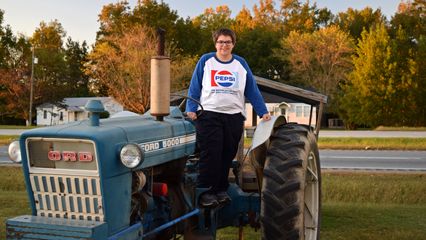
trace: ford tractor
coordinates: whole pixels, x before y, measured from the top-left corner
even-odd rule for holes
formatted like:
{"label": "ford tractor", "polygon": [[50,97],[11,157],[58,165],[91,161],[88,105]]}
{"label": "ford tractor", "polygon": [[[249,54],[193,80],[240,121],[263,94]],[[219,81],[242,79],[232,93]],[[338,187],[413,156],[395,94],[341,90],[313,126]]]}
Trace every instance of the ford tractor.
{"label": "ford tractor", "polygon": [[62,125],[34,129],[24,132],[17,141],[8,146],[11,160],[21,162],[31,210],[31,214],[8,219],[6,223],[6,234],[8,239],[207,239],[215,239],[217,229],[231,226],[239,228],[237,239],[242,239],[244,225],[259,229],[261,238],[271,240],[298,239],[319,240],[321,215],[321,176],[317,140],[322,112],[327,96],[278,83],[257,78],[259,87],[289,99],[310,105],[310,116],[308,125],[289,122],[284,115],[275,116],[269,121],[261,121],[257,126],[252,138],[251,147],[241,145],[241,150],[233,162],[229,177],[231,184],[227,191],[232,201],[212,208],[203,208],[198,204],[199,196],[207,189],[197,188],[198,160],[194,122],[187,118],[181,106],[170,106],[170,59],[164,55],[164,45],[160,43],[158,56],[151,58],[151,106],[149,111],[142,115],[133,113],[124,116],[99,119],[104,107],[100,101],[92,100],[85,105],[90,115],[89,119]]}

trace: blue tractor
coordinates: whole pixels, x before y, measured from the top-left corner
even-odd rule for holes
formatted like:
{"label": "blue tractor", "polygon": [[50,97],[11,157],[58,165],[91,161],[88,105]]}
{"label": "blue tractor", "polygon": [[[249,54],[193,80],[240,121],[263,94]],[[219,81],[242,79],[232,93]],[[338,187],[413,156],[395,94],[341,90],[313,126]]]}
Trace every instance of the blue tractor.
{"label": "blue tractor", "polygon": [[[198,197],[206,190],[196,187],[198,163],[194,123],[187,119],[180,107],[169,107],[170,98],[167,83],[169,79],[169,59],[160,54],[152,59],[151,110],[143,115],[126,116],[99,120],[99,115],[104,109],[100,101],[92,101],[85,105],[91,119],[68,124],[30,130],[21,135],[19,141],[12,143],[9,148],[11,159],[21,161],[32,214],[7,219],[7,239],[176,239],[180,237],[187,239],[215,239],[217,229],[229,226],[241,227],[240,236],[242,240],[242,227],[247,225],[261,229],[262,239],[319,239],[321,198],[321,179],[317,140],[320,116],[327,98],[322,95],[280,84],[281,91],[318,109],[315,119],[310,118],[310,122],[316,120],[316,126],[288,123],[284,116],[274,116],[271,121],[261,123],[256,127],[250,150],[242,151],[233,164],[232,182],[228,192],[233,201],[213,208],[201,208],[198,204]],[[161,79],[161,83],[155,83],[155,79]]]}

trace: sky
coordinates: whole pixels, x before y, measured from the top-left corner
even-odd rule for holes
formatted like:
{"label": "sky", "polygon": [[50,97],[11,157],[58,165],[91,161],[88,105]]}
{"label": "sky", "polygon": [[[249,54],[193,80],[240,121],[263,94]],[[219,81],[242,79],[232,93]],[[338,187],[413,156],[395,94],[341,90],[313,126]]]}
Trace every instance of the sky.
{"label": "sky", "polygon": [[[96,33],[99,28],[98,15],[104,5],[117,2],[117,0],[0,0],[0,9],[5,12],[3,25],[10,25],[15,34],[20,33],[30,37],[42,21],[49,22],[56,19],[60,22],[67,33],[67,37],[71,37],[75,41],[83,42],[84,40],[90,45],[95,42]],[[176,10],[179,16],[184,18],[197,16],[203,13],[206,8],[222,5],[228,5],[232,12],[232,18],[245,6],[251,10],[255,4],[258,4],[259,0],[164,0],[172,10]],[[335,14],[342,11],[346,11],[349,7],[360,10],[368,6],[374,9],[380,8],[388,19],[394,15],[401,0],[333,0],[319,0],[315,1],[311,0],[312,3],[316,2],[319,8],[327,7]],[[129,4],[133,8],[138,0],[128,0]],[[275,0],[276,6],[282,1]]]}

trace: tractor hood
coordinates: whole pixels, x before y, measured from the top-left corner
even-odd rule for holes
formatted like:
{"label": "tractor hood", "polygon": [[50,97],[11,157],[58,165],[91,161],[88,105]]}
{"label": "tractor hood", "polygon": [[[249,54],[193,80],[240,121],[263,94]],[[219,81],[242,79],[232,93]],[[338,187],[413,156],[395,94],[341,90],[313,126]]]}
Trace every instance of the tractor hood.
{"label": "tractor hood", "polygon": [[106,152],[98,149],[104,149],[113,150],[114,154],[118,154],[123,145],[130,143],[134,143],[139,145],[142,149],[145,156],[145,160],[141,167],[144,168],[163,163],[188,155],[192,154],[195,148],[195,126],[190,122],[185,120],[181,112],[176,108],[172,106],[170,115],[164,118],[164,121],[158,121],[148,113],[141,115],[103,119],[100,120],[99,126],[91,126],[89,119],[68,124],[34,129],[27,131],[22,134],[20,139],[21,149],[25,144],[25,139],[30,138],[52,138],[83,139],[92,140],[96,144],[98,155]]}

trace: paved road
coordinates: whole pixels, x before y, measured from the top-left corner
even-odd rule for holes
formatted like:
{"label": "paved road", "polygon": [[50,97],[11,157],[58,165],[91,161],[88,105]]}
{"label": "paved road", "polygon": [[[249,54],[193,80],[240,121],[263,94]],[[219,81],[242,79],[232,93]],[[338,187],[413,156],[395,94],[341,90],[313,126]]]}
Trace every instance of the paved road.
{"label": "paved road", "polygon": [[362,131],[363,130],[351,131],[342,130],[338,131],[330,130],[326,130],[324,131],[320,131],[319,136],[320,137],[376,137],[385,138],[398,137],[419,138],[426,138],[426,131],[366,131],[368,130]]}
{"label": "paved road", "polygon": [[[353,150],[320,150],[321,167],[324,169],[336,169],[359,170],[383,170],[406,171],[426,171],[426,151],[375,151]],[[2,164],[13,163],[8,157],[7,150],[7,146],[0,146],[0,165]]]}
{"label": "paved road", "polygon": [[9,159],[8,154],[8,147],[6,146],[0,146],[0,164],[8,163],[12,163],[13,162]]}
{"label": "paved road", "polygon": [[320,150],[321,168],[330,169],[366,170],[384,170],[407,171],[426,171],[426,151],[376,151],[354,150]]}
{"label": "paved road", "polygon": [[28,129],[0,129],[0,135],[19,135],[23,132],[27,130]]}

